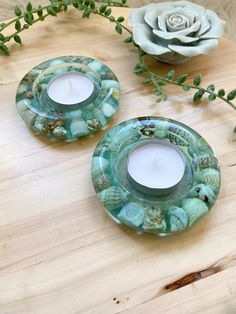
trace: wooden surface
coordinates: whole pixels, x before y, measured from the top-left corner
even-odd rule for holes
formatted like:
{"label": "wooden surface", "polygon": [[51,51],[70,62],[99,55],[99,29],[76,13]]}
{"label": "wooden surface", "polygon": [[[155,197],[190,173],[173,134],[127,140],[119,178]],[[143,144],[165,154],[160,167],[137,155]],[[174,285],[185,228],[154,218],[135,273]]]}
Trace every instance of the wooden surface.
{"label": "wooden surface", "polygon": [[[131,73],[136,61],[134,49],[123,43],[121,37],[114,33],[112,25],[100,18],[94,18],[89,21],[80,19],[79,14],[74,11],[67,16],[62,15],[56,19],[52,18],[34,27],[23,35],[25,45],[21,47],[15,45],[11,47],[12,54],[10,58],[0,57],[0,100],[1,104],[0,127],[0,314],[33,314],[57,314],[92,313],[105,314],[122,313],[126,314],[149,313],[153,314],[174,313],[198,313],[231,314],[236,313],[236,154],[236,135],[232,132],[236,122],[236,113],[220,100],[210,104],[192,105],[190,94],[185,94],[177,87],[168,88],[170,97],[166,103],[156,104],[150,88],[142,86],[140,78]],[[222,188],[216,204],[210,213],[189,231],[172,237],[161,238],[151,235],[137,236],[133,231],[115,224],[107,215],[95,195],[90,178],[90,162],[96,144],[106,131],[70,144],[54,142],[34,136],[28,129],[17,113],[15,106],[15,95],[17,86],[22,76],[34,66],[49,58],[70,54],[94,57],[104,62],[114,70],[122,86],[122,95],[119,113],[111,126],[127,119],[143,115],[158,115],[176,119],[191,126],[206,138],[217,154],[222,168]],[[209,56],[201,56],[182,66],[176,67],[176,71],[192,74],[200,71],[204,76],[204,84],[215,82],[218,88],[224,87],[228,90],[235,88],[236,76],[236,46],[224,38],[217,50]],[[155,69],[161,72],[171,68],[150,59]],[[128,15],[128,10],[123,9],[122,14]],[[121,14],[117,9],[117,17]]]}

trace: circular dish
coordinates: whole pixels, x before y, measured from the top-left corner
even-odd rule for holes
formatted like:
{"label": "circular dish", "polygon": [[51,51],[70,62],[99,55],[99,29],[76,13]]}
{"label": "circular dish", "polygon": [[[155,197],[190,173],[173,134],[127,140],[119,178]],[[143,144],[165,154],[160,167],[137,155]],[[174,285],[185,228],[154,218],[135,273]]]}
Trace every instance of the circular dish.
{"label": "circular dish", "polygon": [[[58,138],[70,141],[90,134],[99,129],[106,127],[109,122],[118,110],[120,95],[120,85],[114,73],[105,65],[99,61],[91,58],[80,56],[65,56],[49,60],[38,65],[28,72],[21,81],[17,89],[16,104],[19,113],[26,124],[37,134],[43,134],[51,138]],[[78,73],[85,75],[91,79],[94,85],[94,89],[92,93],[86,100],[79,103],[68,106],[54,101],[49,97],[47,92],[50,82],[58,76],[64,73],[70,72]]]}
{"label": "circular dish", "polygon": [[[220,170],[218,161],[209,145],[197,132],[185,125],[176,121],[169,119],[157,117],[140,117],[123,122],[108,131],[106,135],[101,139],[96,148],[93,156],[91,173],[93,184],[98,197],[105,207],[108,213],[116,223],[122,223],[139,231],[154,233],[163,236],[183,231],[189,228],[206,214],[214,204],[220,189]],[[142,192],[135,187],[129,179],[127,171],[127,162],[131,151],[137,144],[150,139],[156,139],[169,142],[178,147],[182,152],[186,160],[186,169],[182,180],[177,184],[176,188],[166,195],[152,195]]]}

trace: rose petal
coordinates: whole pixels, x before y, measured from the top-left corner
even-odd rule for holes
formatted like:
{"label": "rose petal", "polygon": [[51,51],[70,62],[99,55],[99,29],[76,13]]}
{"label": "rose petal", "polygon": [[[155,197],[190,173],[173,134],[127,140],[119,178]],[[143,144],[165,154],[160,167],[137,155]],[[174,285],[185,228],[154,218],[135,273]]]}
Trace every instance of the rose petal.
{"label": "rose petal", "polygon": [[193,57],[200,54],[207,54],[217,47],[218,43],[218,40],[216,39],[208,39],[204,40],[200,40],[198,41],[196,46],[186,46],[172,45],[168,45],[169,49],[170,49],[175,52],[187,57]]}
{"label": "rose petal", "polygon": [[155,6],[155,4],[150,4],[145,6],[144,6],[140,8],[133,9],[129,15],[128,20],[130,26],[133,26],[137,24],[146,24],[144,18],[147,8],[150,7]]}
{"label": "rose petal", "polygon": [[144,51],[150,54],[159,55],[169,52],[171,51],[166,47],[160,46],[157,44],[153,42],[153,36],[152,31],[148,25],[140,24],[136,24],[138,25],[134,25],[133,30],[133,34],[134,42],[142,48],[143,50]]}
{"label": "rose petal", "polygon": [[203,6],[193,3],[188,2],[186,6],[185,5],[185,9],[189,11],[190,12],[194,13],[194,14],[198,13],[198,15],[204,14],[206,10]]}
{"label": "rose petal", "polygon": [[224,34],[225,21],[219,18],[217,14],[214,11],[210,10],[206,10],[206,16],[211,26],[210,30],[200,37],[206,39],[211,38],[218,38]]}
{"label": "rose petal", "polygon": [[[186,43],[195,41],[199,39],[198,37],[185,37],[188,35],[197,31],[200,27],[200,23],[201,22],[197,21],[190,27],[189,28],[174,32],[166,32],[155,30],[153,30],[153,33],[159,37],[163,39],[170,40],[174,39],[178,39]],[[183,39],[180,39],[181,38]]]}
{"label": "rose petal", "polygon": [[200,36],[205,33],[205,32],[209,30],[210,26],[210,22],[209,24],[208,20],[205,15],[198,15],[197,18],[198,21],[199,19],[200,23],[200,28],[198,32],[197,31],[196,36]]}
{"label": "rose petal", "polygon": [[155,29],[157,28],[157,20],[160,15],[167,11],[172,11],[173,7],[170,3],[158,3],[160,4],[155,4],[151,7],[148,7],[145,14],[144,18],[146,23],[151,27]]}

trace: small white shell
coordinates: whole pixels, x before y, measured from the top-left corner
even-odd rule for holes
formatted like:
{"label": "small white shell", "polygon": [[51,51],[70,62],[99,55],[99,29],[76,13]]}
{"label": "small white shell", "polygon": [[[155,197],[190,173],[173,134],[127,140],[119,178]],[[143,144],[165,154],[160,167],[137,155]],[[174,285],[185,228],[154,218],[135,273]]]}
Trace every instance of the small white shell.
{"label": "small white shell", "polygon": [[143,228],[145,230],[151,232],[164,232],[166,229],[166,223],[163,217],[161,210],[158,208],[153,208],[151,207],[146,210],[144,219]]}

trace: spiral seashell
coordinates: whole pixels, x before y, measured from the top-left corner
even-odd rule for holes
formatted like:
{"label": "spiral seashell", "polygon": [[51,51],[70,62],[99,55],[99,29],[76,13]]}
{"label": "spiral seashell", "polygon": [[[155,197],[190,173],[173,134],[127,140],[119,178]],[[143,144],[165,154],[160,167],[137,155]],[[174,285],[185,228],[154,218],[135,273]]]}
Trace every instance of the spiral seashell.
{"label": "spiral seashell", "polygon": [[181,231],[187,228],[188,224],[188,216],[186,212],[181,208],[176,206],[171,206],[168,210],[168,217],[170,228],[170,229],[172,232],[176,232]]}
{"label": "spiral seashell", "polygon": [[196,197],[203,201],[208,207],[212,207],[216,199],[216,196],[212,189],[204,184],[199,184],[195,186],[191,189],[189,196],[194,197]]}
{"label": "spiral seashell", "polygon": [[104,173],[108,170],[109,166],[109,161],[106,159],[102,157],[93,157],[92,164],[92,177],[95,177]]}
{"label": "spiral seashell", "polygon": [[143,222],[144,218],[144,210],[143,206],[140,205],[140,206],[135,203],[129,203],[123,207],[117,217],[119,220],[127,225],[132,227],[136,227],[136,228],[141,226]]}
{"label": "spiral seashell", "polygon": [[128,193],[122,190],[121,188],[112,186],[112,187],[109,188],[99,193],[98,192],[98,197],[99,197],[101,201],[104,205],[106,207],[110,210],[118,208],[124,205],[128,200]]}
{"label": "spiral seashell", "polygon": [[215,156],[214,155],[204,154],[206,155],[201,155],[199,159],[199,167],[200,169],[204,169],[210,167],[208,168],[213,168],[217,167],[218,163],[218,162]]}
{"label": "spiral seashell", "polygon": [[209,186],[216,194],[219,192],[220,188],[220,172],[215,169],[210,168],[206,168],[202,170],[201,170],[198,176],[199,181]]}
{"label": "spiral seashell", "polygon": [[154,232],[160,231],[162,232],[166,230],[166,223],[164,219],[161,210],[158,208],[150,207],[146,210],[143,224],[143,228],[145,231]]}
{"label": "spiral seashell", "polygon": [[93,184],[96,191],[96,192],[100,192],[104,190],[109,188],[111,185],[112,184],[110,179],[108,175],[104,174],[100,174],[102,175],[98,175],[94,177],[93,178]]}
{"label": "spiral seashell", "polygon": [[189,226],[191,226],[195,223],[203,216],[208,212],[208,208],[206,204],[204,202],[197,198],[188,198],[190,199],[185,199],[182,204],[182,207],[186,212],[188,216],[189,220]]}

